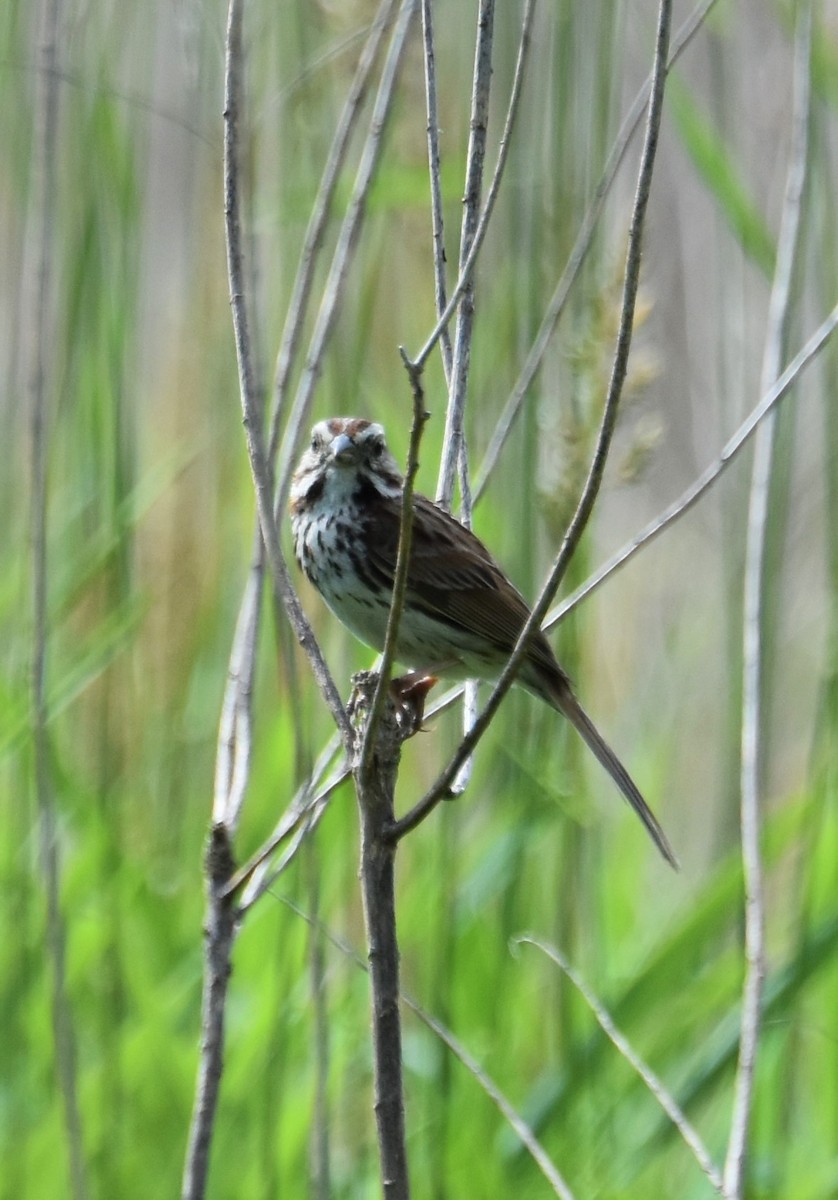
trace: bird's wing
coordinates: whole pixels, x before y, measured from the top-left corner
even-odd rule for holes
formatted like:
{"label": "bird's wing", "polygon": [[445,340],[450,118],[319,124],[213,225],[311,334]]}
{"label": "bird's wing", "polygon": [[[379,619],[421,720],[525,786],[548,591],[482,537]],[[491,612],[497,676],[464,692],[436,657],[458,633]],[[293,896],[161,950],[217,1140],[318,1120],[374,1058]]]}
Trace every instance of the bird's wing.
{"label": "bird's wing", "polygon": [[[481,541],[446,512],[424,496],[416,495],[407,588],[409,600],[437,619],[489,640],[502,651],[511,652],[530,611],[523,597],[507,578]],[[400,517],[400,502],[394,500],[386,502],[391,506],[390,520],[375,525],[375,535],[368,544],[369,566],[391,581],[395,573]],[[530,652],[546,667],[553,668],[556,662],[544,635],[536,635]]]}

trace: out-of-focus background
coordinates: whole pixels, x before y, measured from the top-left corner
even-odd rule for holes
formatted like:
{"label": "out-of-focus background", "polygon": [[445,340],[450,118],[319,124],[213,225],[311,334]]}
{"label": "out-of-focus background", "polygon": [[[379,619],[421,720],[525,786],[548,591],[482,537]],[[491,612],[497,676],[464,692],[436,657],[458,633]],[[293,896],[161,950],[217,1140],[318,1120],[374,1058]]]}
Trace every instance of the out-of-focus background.
{"label": "out-of-focus background", "polygon": [[[49,947],[31,728],[32,597],[30,389],[39,3],[6,0],[0,8],[0,896],[0,1195],[24,1199],[71,1195],[68,1141],[76,1136],[91,1198],[177,1194],[193,1095],[201,988],[202,852],[210,814],[217,723],[231,639],[250,554],[254,505],[242,431],[224,252],[221,164],[224,4],[60,4],[58,131],[48,244],[47,683],[49,790],[56,826],[79,1129],[69,1131],[55,1064],[52,998],[56,947]],[[399,919],[405,989],[450,1028],[531,1123],[578,1196],[705,1198],[712,1189],[660,1111],[557,968],[530,946],[513,953],[509,939],[528,929],[561,946],[605,998],[621,1027],[674,1091],[720,1161],[729,1125],[743,965],[738,816],[743,556],[750,470],[748,451],[702,502],[563,623],[553,640],[586,705],[635,774],[683,860],[672,874],[580,742],[532,699],[515,693],[479,750],[472,787],[407,839],[399,854]],[[757,399],[792,120],[794,5],[720,0],[672,73],[646,236],[639,316],[621,422],[601,501],[567,581],[573,587],[680,493],[714,459]],[[769,958],[748,1195],[820,1200],[838,1194],[838,936],[836,787],[838,350],[831,347],[806,374],[780,413],[766,565],[764,799]],[[305,851],[248,918],[236,947],[225,1072],[209,1194],[215,1198],[377,1195],[365,976],[340,946],[321,939],[296,910],[313,913],[343,942],[362,950],[355,802],[347,784]],[[566,261],[622,119],[650,67],[656,13],[651,0],[540,4],[523,99],[497,212],[481,259],[467,428],[477,467]],[[269,394],[281,324],[319,174],[375,6],[371,2],[247,4],[246,199],[258,369]],[[525,594],[542,582],[582,480],[610,367],[639,139],[634,140],[544,363],[474,521]],[[397,347],[418,348],[434,321],[421,44],[413,35],[349,286],[317,391],[314,415],[355,414],[381,419],[403,460],[412,405]],[[406,1022],[409,1151],[417,1196],[544,1196],[548,1185],[470,1073],[409,1013]],[[838,8],[815,4],[808,180],[788,342],[789,358],[838,299]],[[236,848],[242,859],[265,838],[295,789],[294,718],[312,755],[332,731],[300,658],[303,700],[292,708],[280,634],[268,623],[262,638],[254,768]],[[448,260],[456,263],[476,6],[452,0],[435,5]],[[452,711],[405,748],[399,804],[413,801],[455,742],[460,720]],[[517,5],[498,5],[490,141],[493,159],[511,81],[521,13]],[[351,672],[371,660],[300,586],[344,696]],[[438,359],[425,379],[430,410],[419,487],[434,493],[445,400]]]}

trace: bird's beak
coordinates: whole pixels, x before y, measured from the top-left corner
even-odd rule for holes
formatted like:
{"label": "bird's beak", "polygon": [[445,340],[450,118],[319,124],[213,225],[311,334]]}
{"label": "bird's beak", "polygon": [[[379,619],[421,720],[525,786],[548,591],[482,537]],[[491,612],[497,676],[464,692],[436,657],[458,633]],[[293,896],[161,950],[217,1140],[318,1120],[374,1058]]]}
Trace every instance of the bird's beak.
{"label": "bird's beak", "polygon": [[335,462],[344,465],[348,465],[354,461],[356,456],[356,447],[352,438],[346,434],[340,434],[332,441],[331,451],[332,457]]}

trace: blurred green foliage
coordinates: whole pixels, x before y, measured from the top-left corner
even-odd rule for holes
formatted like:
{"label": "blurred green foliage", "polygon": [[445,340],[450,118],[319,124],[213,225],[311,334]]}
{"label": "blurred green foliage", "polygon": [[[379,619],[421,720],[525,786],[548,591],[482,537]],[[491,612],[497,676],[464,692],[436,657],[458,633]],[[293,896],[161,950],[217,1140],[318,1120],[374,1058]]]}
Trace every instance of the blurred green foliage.
{"label": "blurred green foliage", "polygon": [[[222,6],[95,4],[62,7],[57,222],[51,232],[48,505],[48,729],[84,1149],[92,1198],[177,1194],[197,1064],[202,956],[202,849],[210,813],[217,720],[232,632],[248,561],[254,507],[241,430],[224,258],[220,160]],[[526,929],[559,944],[601,994],[623,1031],[672,1088],[720,1162],[728,1129],[742,977],[742,883],[735,831],[739,598],[748,471],[738,468],[709,499],[563,625],[556,643],[587,705],[631,764],[684,860],[682,874],[669,874],[604,778],[553,716],[515,694],[478,754],[473,786],[408,839],[399,853],[399,916],[405,988],[450,1028],[527,1118],[578,1197],[707,1197],[712,1190],[658,1107],[551,962],[510,940]],[[616,468],[573,571],[575,583],[692,480],[756,401],[767,295],[788,141],[791,49],[784,11],[755,0],[720,10],[683,58],[672,94],[650,215],[643,283],[644,309],[615,457],[635,464],[626,483]],[[808,1200],[838,1196],[838,942],[836,770],[836,510],[835,350],[793,397],[790,481],[774,519],[787,531],[768,567],[773,626],[765,757],[769,970],[748,1196]],[[55,1072],[43,879],[38,859],[30,729],[31,591],[29,434],[20,311],[30,245],[37,6],[9,0],[0,9],[0,243],[3,259],[0,521],[0,1196],[28,1200],[70,1195],[63,1109]],[[562,268],[620,119],[649,65],[653,4],[544,4],[506,180],[479,274],[468,431],[478,463]],[[285,898],[363,954],[354,801],[344,785],[309,847],[247,920],[236,945],[224,1074],[209,1193],[214,1199],[314,1195],[311,1134],[317,1081],[311,948],[320,936]],[[269,391],[278,332],[317,179],[373,4],[256,3],[247,6],[249,232],[260,372]],[[475,524],[529,595],[542,579],[583,472],[609,364],[633,167],[626,166],[543,368]],[[414,40],[352,277],[316,400],[317,415],[356,412],[384,420],[397,453],[406,451],[411,401],[396,346],[418,347],[434,320],[421,49]],[[543,1197],[548,1185],[470,1073],[408,1012],[405,1019],[409,1147],[416,1196]],[[327,1023],[328,1195],[347,1199],[378,1194],[365,976],[352,958],[325,939],[321,990]],[[332,732],[300,661],[303,695],[293,701],[274,628],[262,635],[254,768],[236,850],[242,859],[262,842],[296,787],[294,718],[310,756]],[[801,336],[836,299],[834,24],[817,28],[808,230],[794,311]],[[441,3],[437,23],[448,260],[455,263],[473,40],[473,6]],[[458,732],[451,714],[404,748],[403,805],[429,781]],[[498,6],[492,127],[497,138],[517,45],[518,6]],[[369,660],[302,590],[340,685]],[[428,369],[429,423],[419,486],[433,492],[445,401],[438,361]]]}

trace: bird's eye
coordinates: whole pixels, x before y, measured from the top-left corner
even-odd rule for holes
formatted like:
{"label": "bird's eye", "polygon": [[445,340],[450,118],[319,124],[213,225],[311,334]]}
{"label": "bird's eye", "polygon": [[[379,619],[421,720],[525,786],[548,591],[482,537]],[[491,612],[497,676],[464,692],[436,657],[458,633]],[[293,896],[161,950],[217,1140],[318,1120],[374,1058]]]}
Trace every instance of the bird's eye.
{"label": "bird's eye", "polygon": [[321,439],[318,433],[313,433],[311,439],[311,443],[310,445],[312,450],[315,451],[319,449],[321,444]]}
{"label": "bird's eye", "polygon": [[371,444],[371,455],[374,457],[380,457],[384,450],[384,442],[380,439],[375,439]]}

